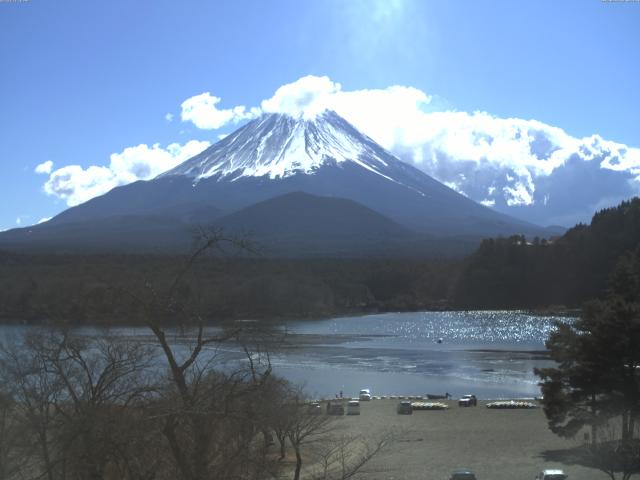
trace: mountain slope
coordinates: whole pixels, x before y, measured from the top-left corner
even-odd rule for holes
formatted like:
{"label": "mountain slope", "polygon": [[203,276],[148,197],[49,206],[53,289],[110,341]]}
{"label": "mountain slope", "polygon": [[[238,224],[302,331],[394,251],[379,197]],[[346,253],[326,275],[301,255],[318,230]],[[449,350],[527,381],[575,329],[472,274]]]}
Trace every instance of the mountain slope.
{"label": "mountain slope", "polygon": [[249,231],[261,238],[269,237],[273,238],[292,237],[311,238],[325,240],[332,238],[385,238],[415,236],[412,232],[378,213],[355,202],[339,198],[320,197],[300,192],[293,192],[252,205],[219,219],[214,223],[230,231]]}
{"label": "mountain slope", "polygon": [[52,222],[76,221],[104,216],[135,214],[158,214],[175,205],[190,203],[206,203],[228,213],[282,194],[299,191],[321,196],[332,196],[354,200],[414,230],[436,235],[461,235],[482,236],[517,233],[544,235],[543,229],[490,210],[457,193],[420,171],[400,161],[333,112],[326,112],[311,120],[297,119],[281,114],[265,115],[247,124],[198,155],[151,181],[135,183],[114,189],[107,194],[61,213]]}
{"label": "mountain slope", "polygon": [[[470,252],[475,246],[473,242],[449,239],[445,242],[413,232],[376,212],[353,201],[331,197],[320,197],[300,192],[294,192],[260,202],[230,214],[198,225],[206,227],[223,228],[227,235],[248,239],[254,248],[269,256],[296,258],[307,257],[395,257],[456,256]],[[7,232],[0,238],[0,247],[14,250],[67,253],[115,252],[138,253],[146,252],[159,253],[183,252],[189,250],[197,233],[189,217],[178,217],[147,215],[129,215],[47,225],[43,224]],[[207,212],[203,210],[199,214],[205,217]]]}
{"label": "mountain slope", "polygon": [[[71,235],[85,222],[89,225],[102,221],[99,230],[104,231],[113,219],[136,218],[139,223],[152,225],[160,219],[167,218],[166,238],[180,237],[186,225],[210,224],[215,220],[264,201],[295,192],[301,192],[319,197],[333,197],[352,201],[407,229],[424,235],[445,237],[454,236],[476,239],[488,236],[519,234],[546,236],[545,230],[491,210],[466,198],[393,156],[333,112],[327,111],[310,120],[278,114],[265,115],[246,124],[224,139],[173,169],[150,181],[141,181],[116,188],[104,195],[64,211],[45,224],[0,235],[0,247],[5,239],[20,243],[20,234],[28,242],[34,231],[45,232],[51,229],[52,236],[63,242],[65,224],[75,226],[69,229],[69,240],[78,243]],[[277,232],[280,237],[310,228],[305,215],[288,215]],[[354,234],[356,226],[364,228],[359,237],[364,244],[372,234],[366,228],[366,222],[348,221],[341,226]],[[333,204],[323,201],[323,208],[333,208],[336,216],[344,205],[339,202]],[[144,230],[130,222],[133,236],[144,239]],[[163,240],[149,233],[149,242],[162,244]],[[329,222],[333,216],[327,213],[321,223]],[[249,217],[239,215],[233,228],[239,227],[240,219]],[[340,232],[332,228],[332,236],[338,236]]]}
{"label": "mountain slope", "polygon": [[26,252],[30,251],[64,253],[125,252],[133,253],[138,252],[161,253],[172,251],[187,251],[191,248],[193,240],[193,227],[175,218],[165,216],[147,215],[118,215],[109,217],[62,223],[45,223],[24,228],[9,230],[0,234],[0,248],[9,250]]}
{"label": "mountain slope", "polygon": [[264,254],[285,257],[327,256],[331,257],[394,256],[455,255],[472,250],[468,243],[458,242],[455,246],[438,244],[429,238],[411,231],[378,213],[351,200],[332,197],[322,197],[300,192],[293,192],[263,201],[216,220],[215,224],[230,233],[242,236],[248,234]]}

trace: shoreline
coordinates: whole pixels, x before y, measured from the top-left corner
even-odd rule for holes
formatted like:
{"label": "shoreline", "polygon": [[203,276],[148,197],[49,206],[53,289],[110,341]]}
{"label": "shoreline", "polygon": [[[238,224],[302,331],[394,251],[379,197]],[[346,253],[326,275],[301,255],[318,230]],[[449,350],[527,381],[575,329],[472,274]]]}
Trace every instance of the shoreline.
{"label": "shoreline", "polygon": [[[267,333],[263,336],[250,325],[245,336],[248,343],[257,344],[270,353],[275,373],[297,384],[304,384],[311,396],[329,396],[341,390],[348,392],[352,387],[370,387],[378,394],[421,395],[449,391],[453,396],[474,392],[480,399],[531,398],[540,395],[536,380],[532,375],[533,368],[546,365],[549,358],[540,338],[521,343],[515,339],[495,342],[463,336],[439,343],[433,339],[432,327],[425,325],[430,337],[412,338],[405,329],[386,328],[387,320],[403,325],[403,319],[392,315],[388,318],[357,319],[352,327],[348,320],[334,322],[330,321],[317,327],[301,322],[291,325],[266,326]],[[150,330],[144,326],[124,327],[84,326],[75,331],[79,335],[97,336],[108,335],[129,337],[151,345],[157,344]],[[194,342],[194,332],[167,328],[167,333],[177,348],[184,349]],[[233,342],[224,347],[226,357],[230,363],[244,358],[240,344]],[[433,322],[458,322],[457,318],[467,318],[464,314],[443,318],[438,314],[432,314]],[[5,335],[19,334],[31,328],[30,327],[5,327]],[[528,326],[521,329],[536,329],[539,321],[534,318],[523,318]],[[408,314],[409,325],[420,324],[424,316]],[[518,329],[519,316],[510,316],[511,327]],[[477,317],[493,319],[495,315]],[[213,326],[209,333],[216,334]]]}
{"label": "shoreline", "polygon": [[[334,319],[375,315],[413,313],[429,313],[452,312],[458,313],[487,312],[501,312],[516,313],[540,317],[554,317],[573,318],[581,315],[581,309],[563,308],[554,307],[534,309],[525,308],[507,309],[457,308],[453,305],[440,308],[396,309],[382,309],[378,308],[340,311],[323,314],[303,316],[293,316],[286,315],[282,316],[251,318],[231,318],[219,321],[212,321],[204,323],[206,327],[216,327],[231,325],[238,323],[261,324],[266,326],[286,322],[313,322]],[[0,325],[45,326],[56,326],[56,322],[45,319],[19,318],[9,315],[0,314]],[[65,324],[65,326],[80,327],[128,328],[145,327],[145,322],[135,323],[137,322],[115,323],[102,320],[93,322],[86,321],[81,323]],[[166,324],[167,328],[178,327],[178,324]]]}
{"label": "shoreline", "polygon": [[455,401],[436,400],[448,405],[449,409],[436,411],[414,411],[412,415],[397,415],[396,410],[397,400],[386,400],[360,402],[361,415],[335,417],[336,437],[346,432],[373,440],[391,432],[394,440],[367,464],[364,474],[356,477],[374,480],[402,479],[406,480],[447,479],[455,468],[471,468],[479,480],[511,480],[515,478],[532,478],[543,469],[563,469],[570,479],[601,480],[606,477],[603,473],[575,461],[575,452],[582,446],[581,435],[573,439],[564,439],[553,434],[549,429],[542,408],[506,410],[486,408],[487,401],[479,400],[477,407],[458,407]]}

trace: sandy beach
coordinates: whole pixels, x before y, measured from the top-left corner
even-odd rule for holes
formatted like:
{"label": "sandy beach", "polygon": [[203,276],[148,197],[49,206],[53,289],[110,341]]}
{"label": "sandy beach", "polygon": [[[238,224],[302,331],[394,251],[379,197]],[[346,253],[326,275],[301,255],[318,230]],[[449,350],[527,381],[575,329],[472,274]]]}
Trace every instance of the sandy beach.
{"label": "sandy beach", "polygon": [[527,410],[494,410],[486,408],[487,401],[479,401],[477,407],[459,408],[456,401],[446,401],[450,408],[443,411],[416,411],[411,415],[397,415],[396,410],[397,400],[386,399],[361,402],[361,415],[337,417],[338,432],[359,433],[373,439],[389,431],[397,432],[395,440],[372,460],[356,478],[378,480],[447,480],[453,469],[463,467],[472,469],[479,480],[489,479],[496,480],[533,479],[540,470],[550,468],[561,468],[569,475],[569,479],[592,480],[608,478],[604,473],[578,465],[563,462],[564,451],[579,446],[582,439],[566,440],[556,436],[548,428],[542,408]]}

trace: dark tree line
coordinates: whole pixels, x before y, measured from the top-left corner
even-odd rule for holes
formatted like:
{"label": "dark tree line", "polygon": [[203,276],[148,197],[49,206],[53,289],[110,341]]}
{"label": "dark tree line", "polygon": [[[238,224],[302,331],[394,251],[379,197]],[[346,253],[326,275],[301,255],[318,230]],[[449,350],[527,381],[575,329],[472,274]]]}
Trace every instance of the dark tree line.
{"label": "dark tree line", "polygon": [[[209,322],[242,318],[265,319],[294,318],[314,318],[353,313],[450,309],[541,308],[557,306],[579,308],[586,300],[604,296],[608,279],[618,259],[640,245],[640,198],[596,213],[590,225],[578,225],[557,239],[527,239],[521,236],[484,240],[471,257],[454,259],[396,258],[324,259],[291,259],[241,256],[204,258],[194,266],[194,274],[181,287],[182,294],[200,291],[199,309]],[[138,303],[122,293],[149,279],[166,287],[182,257],[174,256],[132,255],[32,255],[0,252],[0,320],[39,322],[47,320],[47,312],[58,311],[72,323],[143,323],[143,316]]]}
{"label": "dark tree line", "polygon": [[580,307],[587,300],[604,296],[608,280],[619,258],[640,245],[640,199],[635,198],[616,207],[600,211],[594,216],[590,225],[579,225],[571,229],[564,235],[551,241],[540,239],[528,240],[521,236],[484,240],[477,251],[467,259],[454,288],[454,294],[451,303],[463,308],[536,308],[552,306]]}
{"label": "dark tree line", "polygon": [[[201,313],[210,321],[241,319],[315,318],[340,314],[446,308],[459,265],[453,260],[362,259],[291,260],[262,258],[232,258],[206,257],[194,265],[194,272],[181,287],[181,294],[200,291],[199,305]],[[138,303],[123,293],[150,279],[159,285],[167,286],[182,258],[177,256],[79,255],[25,255],[0,253],[0,318],[6,321],[24,321],[35,323],[46,321],[48,312],[57,311],[75,324],[90,323],[116,324],[124,322],[143,323],[143,314]]]}

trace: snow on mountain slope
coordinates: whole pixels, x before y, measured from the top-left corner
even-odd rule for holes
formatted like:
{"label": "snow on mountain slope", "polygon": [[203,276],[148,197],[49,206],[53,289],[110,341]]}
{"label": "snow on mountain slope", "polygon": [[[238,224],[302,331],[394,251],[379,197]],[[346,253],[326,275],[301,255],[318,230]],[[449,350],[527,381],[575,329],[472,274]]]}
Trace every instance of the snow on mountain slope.
{"label": "snow on mountain slope", "polygon": [[311,119],[296,118],[281,114],[266,114],[246,125],[198,155],[160,176],[184,175],[193,178],[195,182],[211,177],[233,181],[243,177],[267,177],[271,179],[282,179],[299,173],[312,174],[323,165],[334,163],[352,162],[367,170],[395,182],[389,164],[398,160],[333,112],[326,111]]}
{"label": "snow on mountain slope", "polygon": [[334,112],[326,111],[308,119],[280,114],[267,114],[250,122],[194,157],[150,181],[142,181],[116,188],[104,195],[62,212],[48,223],[55,224],[86,221],[117,216],[166,216],[170,212],[181,211],[180,218],[193,218],[206,223],[257,203],[294,192],[301,192],[315,196],[347,199],[366,207],[415,232],[438,236],[482,237],[518,233],[543,236],[545,232],[538,227],[498,213],[459,194],[414,167],[401,161],[358,130]]}

